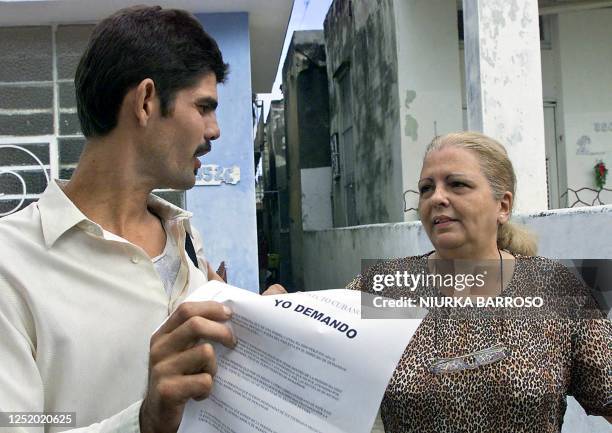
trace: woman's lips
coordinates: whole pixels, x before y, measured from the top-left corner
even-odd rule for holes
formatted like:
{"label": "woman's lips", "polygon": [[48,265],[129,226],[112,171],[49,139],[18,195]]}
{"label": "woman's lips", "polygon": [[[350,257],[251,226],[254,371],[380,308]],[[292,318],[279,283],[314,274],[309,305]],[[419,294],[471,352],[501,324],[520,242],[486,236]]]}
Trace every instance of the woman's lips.
{"label": "woman's lips", "polygon": [[432,219],[432,222],[434,227],[443,228],[447,227],[453,223],[457,221],[457,220],[450,217],[446,215],[438,215]]}
{"label": "woman's lips", "polygon": [[447,227],[457,221],[455,220],[444,220],[446,221],[435,223],[434,222],[434,226],[438,228],[443,228]]}

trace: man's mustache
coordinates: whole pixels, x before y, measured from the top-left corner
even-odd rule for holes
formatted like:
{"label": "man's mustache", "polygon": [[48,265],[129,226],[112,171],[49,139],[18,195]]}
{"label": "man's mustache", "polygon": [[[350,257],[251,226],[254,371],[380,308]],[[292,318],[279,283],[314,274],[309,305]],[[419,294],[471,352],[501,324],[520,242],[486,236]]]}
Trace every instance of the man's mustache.
{"label": "man's mustache", "polygon": [[206,141],[206,142],[201,144],[197,147],[194,155],[199,156],[201,156],[211,151],[211,145],[210,141]]}

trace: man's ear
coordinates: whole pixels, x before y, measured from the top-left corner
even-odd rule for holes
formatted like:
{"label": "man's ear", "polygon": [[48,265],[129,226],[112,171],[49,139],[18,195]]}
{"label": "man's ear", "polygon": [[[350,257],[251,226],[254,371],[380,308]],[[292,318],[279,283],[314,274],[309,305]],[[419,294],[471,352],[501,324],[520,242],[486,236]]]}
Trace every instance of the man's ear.
{"label": "man's ear", "polygon": [[159,111],[159,99],[156,90],[154,81],[150,78],[146,78],[139,83],[134,90],[133,99],[133,111],[138,121],[139,126],[146,127],[149,121],[157,109]]}
{"label": "man's ear", "polygon": [[498,223],[503,225],[509,221],[513,203],[513,195],[510,191],[506,191],[500,200],[499,208]]}

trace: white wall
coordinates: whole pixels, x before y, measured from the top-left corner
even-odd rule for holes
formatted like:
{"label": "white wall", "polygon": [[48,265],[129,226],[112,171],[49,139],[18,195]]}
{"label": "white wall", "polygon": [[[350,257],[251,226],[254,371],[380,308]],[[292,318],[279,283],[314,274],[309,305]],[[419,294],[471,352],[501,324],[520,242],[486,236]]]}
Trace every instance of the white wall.
{"label": "white wall", "polygon": [[[344,287],[353,277],[359,273],[361,260],[371,258],[391,258],[421,254],[434,249],[419,221],[398,223],[369,225],[319,231],[304,232],[304,252],[305,290],[329,289]],[[554,210],[524,216],[518,215],[514,219],[525,224],[537,235],[539,242],[539,254],[547,257],[563,259],[591,258],[603,258],[612,259],[612,243],[610,237],[612,214],[612,205]]]}
{"label": "white wall", "polygon": [[[555,57],[554,59],[555,53],[551,48],[544,48],[540,51],[542,64],[541,66],[542,72],[542,76],[543,100],[546,102],[556,102],[558,93],[557,85]],[[460,47],[459,53],[460,65],[461,89],[462,107],[466,107],[465,72],[465,59],[463,47]]]}
{"label": "white wall", "polygon": [[318,167],[320,168],[301,169],[302,215],[302,223],[304,231],[313,230],[320,230],[333,227],[332,217],[331,196],[332,175],[331,171],[331,167]]}
{"label": "white wall", "polygon": [[[425,148],[434,136],[462,129],[462,123],[456,2],[446,0],[395,0],[394,4],[398,70],[398,86],[400,106],[400,137],[402,168],[402,181],[403,191],[416,189]],[[417,196],[413,194],[406,194],[408,207],[416,207]],[[405,220],[415,220],[417,215],[413,212],[404,213]]]}
{"label": "white wall", "polygon": [[[593,167],[598,159],[603,159],[608,167],[612,167],[612,8],[574,12],[567,12],[558,15],[558,40],[560,79],[560,89],[562,101],[562,119],[565,135],[566,158],[568,162],[567,173],[568,187],[575,189],[587,186],[594,189]],[[612,203],[612,193],[603,192],[601,196],[604,203]],[[587,192],[580,196],[590,201],[594,198],[594,194]],[[609,170],[607,187],[612,189],[612,170]],[[601,131],[596,125],[606,124],[606,132]],[[586,144],[581,150],[580,143]],[[574,195],[570,195],[570,204]]]}

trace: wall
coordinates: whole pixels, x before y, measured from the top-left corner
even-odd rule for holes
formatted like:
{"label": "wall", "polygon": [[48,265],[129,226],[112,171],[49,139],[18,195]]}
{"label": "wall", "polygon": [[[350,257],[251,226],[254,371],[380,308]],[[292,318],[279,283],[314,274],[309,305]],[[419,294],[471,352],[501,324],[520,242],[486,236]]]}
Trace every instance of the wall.
{"label": "wall", "polygon": [[[433,249],[420,222],[412,221],[402,223],[370,225],[309,232],[304,232],[304,250],[305,290],[333,289],[343,287],[359,272],[361,259],[374,258],[390,258],[422,254]],[[539,238],[539,254],[553,258],[612,258],[612,244],[609,240],[609,236],[602,236],[602,233],[609,233],[612,214],[612,205],[546,211],[541,213],[523,216],[517,215],[516,220],[527,225]]]}
{"label": "wall", "polygon": [[[557,74],[556,70],[557,64],[555,56],[559,54],[549,47],[543,47],[541,50],[541,57],[542,63],[541,67],[542,71],[542,76],[543,100],[546,102],[556,102],[558,98],[558,93]],[[460,45],[459,55],[460,65],[460,73],[461,95],[462,107],[466,108],[465,73],[465,53],[462,45]],[[467,124],[463,125],[466,129]]]}
{"label": "wall", "polygon": [[[560,129],[561,123],[557,121],[556,126],[554,120],[559,117],[558,60],[558,39],[553,44],[552,37],[556,24],[556,15],[548,15],[542,17],[544,29],[546,36],[541,45],[542,96],[545,109],[544,114],[547,121],[547,115],[551,117],[549,124],[545,123],[545,132],[546,154],[550,164],[556,163],[556,181],[550,178],[555,175],[554,167],[548,174],[549,188],[551,194],[549,208],[567,207],[565,198],[559,199],[559,195],[567,190],[566,181],[566,170],[565,149],[564,144],[560,137],[562,133]],[[464,114],[462,129],[467,130],[467,106],[465,84],[465,54],[462,43],[460,44],[459,57],[460,61],[462,105]]]}
{"label": "wall", "polygon": [[303,184],[308,188],[316,181],[317,169],[330,166],[329,125],[327,90],[327,78],[325,72],[325,51],[323,45],[323,35],[321,31],[294,32],[283,67],[283,89],[285,109],[286,150],[288,178],[291,262],[292,286],[303,287],[302,256],[303,243],[302,239],[304,224],[308,227],[308,218],[304,218],[304,212],[312,213],[314,207],[320,215],[331,215],[331,203],[319,194],[304,197],[312,190],[302,190]]}
{"label": "wall", "polygon": [[[330,101],[331,133],[340,133],[341,111],[339,100],[338,78],[346,69],[350,70],[350,86],[352,94],[352,116],[355,165],[355,186],[356,218],[358,224],[399,221],[403,219],[403,212],[401,176],[399,101],[396,43],[393,4],[392,0],[371,1],[367,0],[335,0],[330,7],[324,23],[327,54],[327,68],[330,87]],[[346,224],[344,191],[342,185],[337,181],[333,184],[334,226],[341,226]]]}
{"label": "wall", "polygon": [[[594,188],[593,167],[598,159],[604,160],[609,168],[612,168],[612,91],[612,30],[612,8],[558,14],[558,21],[560,85],[562,100],[562,120],[564,132],[567,163],[567,186],[575,190],[584,187]],[[600,195],[604,203],[612,203],[612,192],[605,192]],[[589,202],[594,198],[594,194],[586,191],[579,196]],[[609,173],[607,187],[612,189],[612,169]],[[575,200],[574,195],[570,194],[570,204]]]}
{"label": "wall", "polygon": [[[401,154],[402,192],[409,190],[416,190],[425,148],[434,136],[463,129],[462,124],[461,84],[456,3],[448,0],[432,0],[428,1],[410,0],[395,0],[394,5],[397,51]],[[418,195],[414,193],[407,193],[393,198],[407,208],[417,207]],[[417,219],[415,211],[404,212],[404,221]]]}
{"label": "wall", "polygon": [[308,68],[302,70],[297,77],[297,88],[299,100],[298,108],[300,168],[303,230],[318,230],[332,227],[331,194],[331,161],[329,141],[329,114],[328,83],[325,65],[325,51],[322,32],[317,31],[314,44],[301,48],[296,45],[295,49],[304,51],[311,63]]}
{"label": "wall", "polygon": [[332,227],[331,196],[332,174],[331,167],[325,167],[301,169],[302,212],[302,219],[303,229],[307,231],[312,230],[320,230]]}
{"label": "wall", "polygon": [[248,15],[243,13],[226,14],[201,14],[197,16],[207,31],[216,39],[226,62],[230,63],[230,74],[226,84],[218,86],[219,106],[217,110],[218,121],[221,131],[221,138],[212,143],[212,151],[202,159],[203,164],[217,164],[222,167],[240,166],[240,182],[234,185],[224,184],[217,186],[196,186],[187,192],[186,208],[194,213],[194,225],[203,235],[205,252],[215,270],[221,260],[225,260],[228,270],[228,283],[254,291],[259,291],[258,277],[255,198],[251,101],[251,82],[250,51],[248,27]]}

